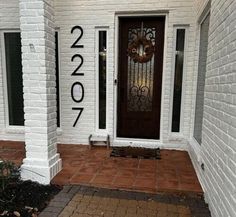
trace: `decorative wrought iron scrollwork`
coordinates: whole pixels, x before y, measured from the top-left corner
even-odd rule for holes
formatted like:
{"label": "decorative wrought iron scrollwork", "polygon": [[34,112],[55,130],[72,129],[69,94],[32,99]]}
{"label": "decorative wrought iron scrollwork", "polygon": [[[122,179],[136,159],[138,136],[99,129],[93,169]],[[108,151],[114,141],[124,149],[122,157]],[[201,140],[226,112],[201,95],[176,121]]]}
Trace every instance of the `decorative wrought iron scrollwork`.
{"label": "decorative wrought iron scrollwork", "polygon": [[129,104],[128,110],[143,111],[151,111],[152,103],[152,98],[150,92],[150,88],[147,86],[139,85],[141,86],[132,86],[129,90],[130,94],[129,101],[128,106]]}
{"label": "decorative wrought iron scrollwork", "polygon": [[128,101],[128,111],[151,111],[152,109],[153,88],[154,56],[155,46],[156,32],[155,28],[151,28],[143,27],[142,23],[140,28],[130,28],[128,31],[128,50],[127,48],[128,56]]}

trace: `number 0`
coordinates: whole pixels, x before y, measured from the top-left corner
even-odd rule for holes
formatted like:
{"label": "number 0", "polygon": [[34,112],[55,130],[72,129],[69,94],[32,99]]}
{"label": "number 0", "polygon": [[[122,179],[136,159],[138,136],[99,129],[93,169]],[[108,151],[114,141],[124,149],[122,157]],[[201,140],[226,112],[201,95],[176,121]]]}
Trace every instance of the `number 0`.
{"label": "number 0", "polygon": [[[75,82],[75,84],[74,82],[71,88],[71,96],[74,102],[79,103],[83,101],[84,95],[84,89],[83,84],[79,82]],[[74,93],[74,89],[77,84],[80,88],[81,86],[81,97],[78,99],[75,98]]]}

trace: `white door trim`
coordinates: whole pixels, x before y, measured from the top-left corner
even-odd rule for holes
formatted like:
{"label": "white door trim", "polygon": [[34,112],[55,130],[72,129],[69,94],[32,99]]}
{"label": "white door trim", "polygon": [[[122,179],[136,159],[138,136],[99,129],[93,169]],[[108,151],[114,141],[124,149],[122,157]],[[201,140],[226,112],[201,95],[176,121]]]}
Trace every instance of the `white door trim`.
{"label": "white door trim", "polygon": [[168,11],[159,11],[161,12],[155,11],[157,12],[149,12],[131,13],[123,12],[125,13],[120,12],[116,14],[115,15],[115,42],[114,59],[115,57],[114,66],[114,79],[118,80],[118,66],[119,62],[118,57],[119,47],[118,42],[119,44],[119,18],[122,17],[152,17],[165,16],[164,44],[163,61],[162,82],[161,104],[160,115],[160,138],[159,140],[147,139],[125,138],[117,137],[117,110],[118,90],[117,85],[114,85],[114,116],[113,131],[114,139],[113,144],[115,145],[119,145],[123,144],[125,145],[129,144],[131,146],[159,147],[162,143],[163,139],[163,113],[162,113],[164,105],[164,94],[165,82],[164,84],[165,79],[166,59],[167,43],[168,21]]}
{"label": "white door trim", "polygon": [[[188,46],[189,25],[176,25],[172,27],[174,32],[173,34],[173,38],[172,59],[171,78],[171,85],[170,90],[171,88],[170,99],[170,104],[169,123],[169,138],[174,139],[183,138],[184,136],[183,130],[184,124],[184,109],[185,109],[184,105],[185,103],[186,89],[185,85],[186,81],[186,71],[188,60],[187,62],[188,57],[187,55],[189,51]],[[185,29],[184,49],[183,71],[182,74],[182,89],[180,107],[181,108],[180,113],[180,125],[179,132],[172,132],[172,123],[173,111],[174,89],[175,69],[176,58],[175,56],[176,46],[177,34],[177,30],[180,29]]]}
{"label": "white door trim", "polygon": [[[99,135],[107,135],[108,131],[108,113],[109,109],[108,104],[108,100],[109,94],[108,96],[109,91],[109,87],[108,83],[110,78],[109,77],[108,68],[109,50],[110,48],[108,47],[109,43],[109,28],[107,25],[106,27],[102,26],[96,26],[95,29],[95,77],[96,75],[95,80],[96,99],[95,114],[95,133]],[[99,49],[99,31],[106,31],[106,50],[107,48],[106,57],[106,125],[105,129],[99,129],[99,55],[98,57]]]}

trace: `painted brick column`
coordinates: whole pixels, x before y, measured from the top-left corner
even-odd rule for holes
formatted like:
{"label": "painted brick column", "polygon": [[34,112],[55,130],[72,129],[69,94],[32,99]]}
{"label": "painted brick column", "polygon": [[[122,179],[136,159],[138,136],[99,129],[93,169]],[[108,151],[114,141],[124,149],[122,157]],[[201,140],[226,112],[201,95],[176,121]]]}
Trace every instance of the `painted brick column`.
{"label": "painted brick column", "polygon": [[53,177],[61,170],[61,160],[59,154],[57,153],[56,118],[56,105],[55,72],[55,56],[54,17],[53,0],[19,0],[20,4],[20,21],[22,49],[23,80],[24,90],[25,131],[26,157],[21,168],[21,176],[24,180],[29,179],[37,181],[44,184],[48,184]]}

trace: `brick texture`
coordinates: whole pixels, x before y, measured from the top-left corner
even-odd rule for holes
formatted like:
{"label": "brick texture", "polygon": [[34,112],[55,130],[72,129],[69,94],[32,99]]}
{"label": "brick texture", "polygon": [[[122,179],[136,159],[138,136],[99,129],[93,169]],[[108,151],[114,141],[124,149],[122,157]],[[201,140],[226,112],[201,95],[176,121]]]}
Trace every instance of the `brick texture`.
{"label": "brick texture", "polygon": [[[182,0],[178,1],[172,0],[164,1],[166,0],[155,1],[151,0],[145,1],[141,0],[137,1],[132,0],[128,1],[92,1],[74,1],[67,2],[60,0],[54,0],[55,16],[55,26],[59,28],[60,42],[60,69],[61,103],[61,126],[62,132],[57,141],[62,143],[87,144],[89,135],[94,132],[95,126],[95,111],[96,107],[95,102],[96,89],[95,82],[96,75],[95,64],[95,28],[101,26],[107,26],[109,35],[108,40],[108,82],[109,86],[108,101],[108,131],[112,139],[115,125],[114,118],[114,106],[116,103],[114,99],[114,90],[113,82],[117,73],[115,70],[116,61],[115,54],[116,52],[115,47],[117,40],[116,31],[117,27],[115,21],[116,12],[122,12],[126,13],[135,12],[145,13],[145,11],[156,14],[160,11],[166,10],[169,11],[166,22],[165,54],[163,75],[163,88],[161,126],[161,141],[152,145],[173,148],[177,148],[186,149],[186,141],[189,136],[190,130],[190,117],[192,101],[192,82],[194,59],[195,33],[195,23],[193,15],[193,1]],[[170,135],[171,116],[170,109],[172,101],[173,71],[173,63],[174,59],[173,54],[174,49],[173,45],[174,39],[174,25],[181,25],[188,24],[188,46],[186,49],[186,68],[184,77],[183,118],[182,133],[179,139],[174,139]],[[85,90],[84,102],[78,103],[73,102],[70,94],[72,84],[77,81],[83,83]],[[71,62],[71,57],[78,53],[84,57],[84,64],[79,70],[84,73],[83,77],[70,76],[78,63],[78,61]],[[80,25],[84,30],[84,34],[79,43],[84,45],[84,48],[76,49],[71,49],[70,47],[80,33],[76,31],[71,35],[71,28],[76,25]],[[3,122],[0,134],[1,139],[24,139],[17,134],[6,132],[5,127]],[[83,107],[84,110],[76,127],[72,127],[79,111],[72,111],[72,107]],[[4,111],[0,109],[1,120],[4,120]],[[19,29],[19,21],[15,21],[15,26]],[[31,10],[32,16],[38,15],[32,10]],[[36,22],[38,18],[34,18],[32,22]],[[28,10],[22,10],[23,15]],[[3,6],[7,8],[11,6],[9,2],[8,6]],[[13,7],[18,7],[16,2]],[[4,89],[0,86],[2,92]],[[36,30],[35,37],[38,33]]]}
{"label": "brick texture", "polygon": [[[227,216],[232,217],[236,216],[236,163],[236,99],[236,39],[236,2],[233,0],[219,1],[221,0],[211,0],[211,9],[208,46],[207,67],[205,84],[203,125],[202,136],[202,145],[198,147],[199,151],[194,154],[191,151],[195,148],[190,146],[190,152],[195,167],[205,193],[205,196],[211,211],[213,217],[223,217]],[[197,0],[196,3],[200,9],[206,2],[199,3]],[[202,162],[206,166],[204,172],[200,167]]]}
{"label": "brick texture", "polygon": [[[67,191],[69,186],[65,186],[63,190],[50,202],[47,208],[40,213],[39,217],[54,216],[65,217],[74,216],[83,217],[88,216],[92,217],[99,216],[112,217],[110,216],[119,217],[167,217],[211,217],[207,206],[204,202],[203,198],[195,195],[189,196],[166,194],[152,194],[113,190],[82,186],[71,186],[71,190],[74,190],[74,193]],[[64,197],[69,198],[70,202],[66,201],[62,203]],[[62,205],[64,209],[60,212]]]}
{"label": "brick texture", "polygon": [[[0,138],[6,140],[15,140],[19,141],[20,140],[24,140],[24,130],[18,129],[10,129],[6,127],[5,112],[6,114],[5,105],[6,100],[5,98],[6,90],[4,87],[5,81],[5,77],[3,71],[4,66],[3,55],[5,51],[3,49],[3,43],[0,43]],[[0,32],[2,33],[1,29],[2,30],[6,30],[5,31],[14,29],[19,31],[19,25],[20,21],[19,16],[19,1],[17,0],[13,0],[11,1],[0,1]],[[0,41],[3,42],[3,34],[0,34]]]}
{"label": "brick texture", "polygon": [[22,48],[23,82],[25,122],[25,135],[26,157],[21,168],[21,175],[23,179],[29,179],[48,184],[53,176],[61,169],[61,162],[57,153],[57,148],[56,144],[57,140],[56,133],[56,99],[55,76],[55,38],[53,1],[47,0],[49,1],[39,0],[35,1],[27,0],[29,1],[22,0],[20,3],[20,20]]}
{"label": "brick texture", "polygon": [[[128,13],[133,12],[153,11],[153,14],[158,14],[157,10],[169,10],[166,29],[166,40],[165,55],[163,75],[163,93],[162,104],[163,104],[161,128],[162,128],[162,142],[153,144],[156,146],[160,144],[165,147],[170,147],[185,148],[186,139],[189,135],[189,115],[191,111],[192,71],[194,56],[194,31],[193,2],[191,1],[163,1],[154,1],[150,0],[144,1],[114,1],[70,1],[69,3],[61,0],[57,0],[55,5],[56,17],[56,26],[60,28],[61,60],[61,67],[62,111],[62,128],[63,132],[59,139],[63,143],[87,143],[89,134],[94,132],[95,124],[95,111],[96,107],[95,102],[96,91],[95,82],[96,75],[95,68],[94,54],[95,46],[95,27],[104,26],[108,26],[108,85],[109,83],[108,91],[108,132],[113,139],[114,125],[114,116],[115,112],[114,107],[115,102],[114,97],[115,90],[113,84],[117,72],[115,71],[116,59],[115,55],[117,51],[115,47],[117,40],[116,31],[117,27],[115,21],[116,12],[124,12]],[[171,120],[170,110],[173,74],[172,68],[174,59],[173,57],[174,25],[179,25],[182,24],[189,24],[188,41],[185,81],[185,90],[183,102],[184,111],[183,114],[183,137],[179,141],[170,139],[169,134],[169,128]],[[85,90],[85,99],[78,105],[72,101],[70,94],[71,85],[77,80],[84,84]],[[78,49],[71,49],[70,46],[75,40],[78,34],[70,34],[71,28],[75,25],[81,25],[84,30],[84,35],[80,41],[84,48]],[[77,78],[71,76],[72,70],[77,66],[78,62],[71,62],[70,58],[77,53],[81,54],[84,58],[84,63],[80,70],[86,75]],[[77,115],[77,111],[70,111],[73,106],[80,106],[84,107],[84,111],[78,124],[74,129],[72,126]]]}
{"label": "brick texture", "polygon": [[212,0],[209,36],[208,60],[205,87],[205,102],[204,109],[203,132],[203,159],[206,165],[206,172],[205,185],[207,192],[208,200],[211,205],[213,216],[236,216],[236,166],[236,78],[236,2],[233,0],[222,1],[218,0]]}

